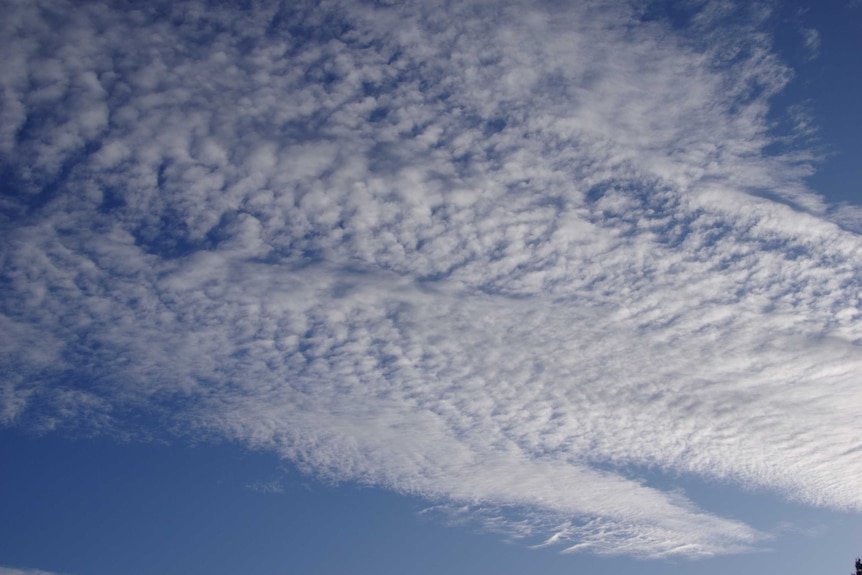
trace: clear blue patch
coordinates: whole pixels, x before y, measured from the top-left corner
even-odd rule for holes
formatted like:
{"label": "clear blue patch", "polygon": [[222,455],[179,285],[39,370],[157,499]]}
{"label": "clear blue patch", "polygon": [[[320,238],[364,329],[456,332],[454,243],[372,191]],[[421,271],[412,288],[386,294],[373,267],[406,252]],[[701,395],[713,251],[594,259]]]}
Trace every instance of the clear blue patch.
{"label": "clear blue patch", "polygon": [[[103,440],[71,441],[58,436],[28,437],[6,430],[0,434],[0,565],[36,568],[78,575],[185,575],[192,572],[216,575],[332,574],[421,575],[493,573],[499,575],[639,572],[645,575],[725,575],[729,573],[778,572],[788,575],[846,572],[858,551],[862,528],[853,516],[788,504],[772,494],[739,491],[726,486],[641,470],[645,483],[661,489],[682,488],[687,496],[708,510],[742,519],[766,530],[783,529],[780,538],[766,544],[775,551],[692,562],[685,560],[656,561],[559,554],[560,548],[530,549],[527,542],[504,542],[499,535],[482,533],[476,524],[446,527],[440,519],[420,513],[434,503],[350,484],[332,485],[314,480],[269,453],[250,451],[232,444],[209,445],[121,444]],[[821,529],[818,534],[800,534],[800,529]],[[784,520],[798,522],[793,526],[775,525]]]}

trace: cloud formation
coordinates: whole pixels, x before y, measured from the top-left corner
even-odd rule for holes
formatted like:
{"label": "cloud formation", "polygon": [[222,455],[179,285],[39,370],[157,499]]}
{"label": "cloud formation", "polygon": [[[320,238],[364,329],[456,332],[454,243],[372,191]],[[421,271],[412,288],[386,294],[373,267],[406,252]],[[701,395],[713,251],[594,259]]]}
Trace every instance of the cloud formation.
{"label": "cloud formation", "polygon": [[61,575],[55,572],[50,572],[41,570],[31,569],[20,569],[5,567],[0,566],[0,575]]}
{"label": "cloud formation", "polygon": [[315,475],[364,482],[451,503],[511,533],[599,553],[702,556],[744,550],[766,536],[747,525],[700,510],[679,495],[648,486],[625,470],[640,467],[770,489],[810,504],[862,509],[862,433],[855,407],[861,402],[862,246],[851,211],[832,208],[803,185],[810,158],[800,151],[767,154],[769,100],[791,77],[756,26],[764,10],[711,2],[691,12],[688,33],[629,5],[585,2],[570,6],[472,2],[434,3],[293,2],[255,7],[189,2],[133,8],[121,2],[21,2],[10,2],[2,33],[0,148],[6,182],[3,189],[0,417],[4,424],[136,434],[137,413],[158,418],[179,435],[211,434],[275,450]]}

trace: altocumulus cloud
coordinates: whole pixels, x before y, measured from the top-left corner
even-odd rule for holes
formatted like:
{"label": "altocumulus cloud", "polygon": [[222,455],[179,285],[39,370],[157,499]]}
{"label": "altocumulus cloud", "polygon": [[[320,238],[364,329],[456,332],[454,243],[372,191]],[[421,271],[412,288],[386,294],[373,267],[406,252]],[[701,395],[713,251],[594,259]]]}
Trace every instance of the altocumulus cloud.
{"label": "altocumulus cloud", "polygon": [[747,549],[769,535],[698,508],[679,494],[649,486],[624,471],[644,467],[771,490],[813,505],[862,510],[861,251],[856,215],[827,205],[803,185],[809,158],[798,146],[770,155],[769,99],[791,79],[757,26],[767,11],[707,3],[692,7],[687,30],[677,31],[625,3],[373,2],[259,3],[253,10],[229,3],[11,2],[3,2],[0,137],[3,183],[0,416],[5,425],[147,435],[140,414],[183,437],[218,436],[275,451],[314,475],[377,485],[467,510],[494,528],[566,549],[649,557],[710,555]]}

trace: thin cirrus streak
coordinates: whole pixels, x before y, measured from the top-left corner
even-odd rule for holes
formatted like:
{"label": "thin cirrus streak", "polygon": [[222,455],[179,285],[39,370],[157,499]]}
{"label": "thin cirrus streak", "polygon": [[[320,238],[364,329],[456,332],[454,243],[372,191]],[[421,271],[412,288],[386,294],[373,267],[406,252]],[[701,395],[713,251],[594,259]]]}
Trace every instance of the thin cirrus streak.
{"label": "thin cirrus streak", "polygon": [[20,569],[16,568],[4,567],[0,566],[0,575],[63,575],[58,573],[41,570],[33,569]]}
{"label": "thin cirrus streak", "polygon": [[678,494],[650,487],[615,470],[634,465],[771,489],[809,504],[862,509],[862,434],[852,406],[860,404],[860,241],[855,213],[829,206],[803,186],[809,156],[800,152],[767,155],[769,100],[790,78],[763,36],[708,4],[692,18],[693,35],[639,16],[626,5],[584,2],[567,8],[472,2],[375,5],[343,2],[264,4],[251,10],[189,2],[136,10],[118,3],[10,2],[2,36],[4,101],[0,137],[7,183],[3,196],[2,417],[4,424],[63,429],[76,424],[107,433],[130,433],[124,414],[142,410],[166,419],[178,435],[215,434],[276,451],[315,475],[379,485],[461,507],[498,530],[594,553],[694,557],[746,550],[769,535],[698,508]]}

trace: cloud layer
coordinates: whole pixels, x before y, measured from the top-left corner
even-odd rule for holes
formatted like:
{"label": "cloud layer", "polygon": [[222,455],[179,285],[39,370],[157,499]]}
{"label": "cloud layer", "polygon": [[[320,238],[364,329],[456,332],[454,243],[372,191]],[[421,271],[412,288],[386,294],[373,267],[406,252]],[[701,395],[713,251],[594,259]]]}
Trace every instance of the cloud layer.
{"label": "cloud layer", "polygon": [[3,160],[0,418],[5,424],[134,433],[140,413],[159,418],[178,434],[211,434],[278,451],[313,474],[379,485],[472,509],[509,532],[600,553],[700,556],[744,550],[765,536],[749,526],[702,511],[680,496],[648,486],[623,470],[642,467],[774,490],[815,505],[862,510],[862,430],[859,423],[862,323],[862,244],[851,212],[829,207],[801,183],[810,170],[804,150],[767,154],[769,100],[791,77],[756,26],[764,10],[710,2],[689,13],[686,32],[627,5],[583,2],[573,6],[484,3],[285,3],[253,8],[190,2],[133,8],[122,3],[51,2],[10,2],[2,33],[0,148]]}

